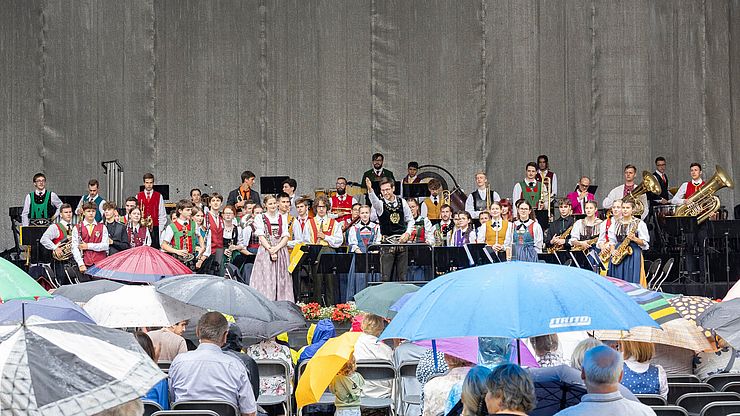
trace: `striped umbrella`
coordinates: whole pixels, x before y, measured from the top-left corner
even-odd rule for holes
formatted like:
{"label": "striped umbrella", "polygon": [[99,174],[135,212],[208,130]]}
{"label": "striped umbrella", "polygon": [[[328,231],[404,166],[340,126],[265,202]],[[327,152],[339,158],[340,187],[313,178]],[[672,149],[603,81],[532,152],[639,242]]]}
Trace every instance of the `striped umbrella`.
{"label": "striped umbrella", "polygon": [[165,376],[141,348],[133,335],[122,331],[76,322],[51,322],[32,316],[25,324],[0,327],[0,378],[2,385],[0,397],[0,415],[63,415],[91,415],[141,397]]}
{"label": "striped umbrella", "polygon": [[658,324],[663,324],[672,320],[682,318],[674,306],[672,306],[666,298],[666,294],[646,289],[639,285],[630,283],[623,280],[611,277],[605,277],[609,280],[641,306]]}
{"label": "striped umbrella", "polygon": [[128,282],[149,283],[156,282],[166,277],[191,273],[190,269],[173,257],[153,248],[146,246],[141,246],[116,253],[88,269],[87,274],[101,278]]}

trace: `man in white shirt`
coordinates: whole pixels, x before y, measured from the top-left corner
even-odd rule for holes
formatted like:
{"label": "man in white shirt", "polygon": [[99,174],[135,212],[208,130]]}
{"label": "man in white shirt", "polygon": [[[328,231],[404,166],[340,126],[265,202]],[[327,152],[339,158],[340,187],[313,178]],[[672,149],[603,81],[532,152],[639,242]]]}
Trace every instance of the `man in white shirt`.
{"label": "man in white shirt", "polygon": [[[97,223],[94,219],[97,211],[97,207],[93,202],[89,202],[83,205],[84,220],[72,229],[72,244],[71,248],[74,259],[78,266],[78,269],[81,274],[86,272],[88,268],[102,260],[107,256],[109,245],[109,238],[107,229],[103,223]],[[78,280],[90,280],[83,276],[77,275]]]}
{"label": "man in white shirt", "polygon": [[[614,201],[618,199],[624,200],[624,198],[632,192],[637,186],[635,183],[635,179],[637,170],[634,165],[629,164],[623,169],[625,183],[612,189],[603,201],[602,206],[605,207],[611,207]],[[638,198],[642,203],[644,207],[644,210],[640,217],[644,220],[649,213],[649,206],[647,196],[646,194],[642,194]]]}
{"label": "man in white shirt", "polygon": [[28,226],[31,219],[46,219],[53,220],[58,214],[58,210],[62,203],[59,197],[53,192],[46,190],[46,176],[42,173],[38,173],[33,176],[34,191],[26,195],[21,215],[22,221],[22,226]]}
{"label": "man in white shirt", "polygon": [[585,353],[581,375],[585,383],[588,394],[584,395],[579,404],[565,409],[557,413],[556,416],[577,416],[582,415],[621,416],[628,415],[632,416],[649,415],[655,415],[654,411],[647,405],[624,398],[619,391],[619,384],[623,375],[623,359],[619,352],[607,346],[602,345],[592,348]]}
{"label": "man in white shirt", "polygon": [[[62,256],[62,245],[67,242],[71,242],[72,227],[71,222],[73,216],[72,207],[68,204],[62,204],[59,210],[59,221],[55,224],[50,225],[43,234],[40,240],[41,245],[53,252],[54,256],[58,257]],[[64,264],[71,260],[61,261],[54,259],[52,262],[57,280],[62,284],[70,284],[64,272]]]}
{"label": "man in white shirt", "polygon": [[83,196],[80,200],[76,209],[75,212],[76,215],[82,215],[83,213],[82,207],[84,203],[89,202],[94,202],[98,207],[98,212],[96,213],[95,220],[97,222],[102,222],[104,215],[103,205],[105,201],[99,193],[99,183],[97,179],[91,179],[88,183],[88,194]]}
{"label": "man in white shirt", "polygon": [[671,203],[677,205],[684,205],[690,197],[704,186],[704,182],[702,176],[702,166],[698,163],[695,162],[690,164],[690,174],[691,180],[683,183],[679,188],[675,196],[671,199]]}
{"label": "man in white shirt", "polygon": [[513,188],[512,197],[512,202],[516,203],[519,199],[524,198],[530,205],[533,209],[537,209],[538,204],[541,199],[542,193],[547,191],[543,187],[541,181],[537,181],[537,171],[536,166],[533,162],[529,162],[526,166],[525,177],[522,181],[516,183]]}
{"label": "man in white shirt", "polygon": [[476,186],[478,188],[467,197],[465,205],[465,210],[470,213],[473,219],[478,219],[480,212],[487,210],[487,206],[490,205],[487,201],[499,201],[500,197],[498,193],[490,189],[490,192],[487,196],[486,191],[488,183],[486,172],[478,171],[475,176]]}

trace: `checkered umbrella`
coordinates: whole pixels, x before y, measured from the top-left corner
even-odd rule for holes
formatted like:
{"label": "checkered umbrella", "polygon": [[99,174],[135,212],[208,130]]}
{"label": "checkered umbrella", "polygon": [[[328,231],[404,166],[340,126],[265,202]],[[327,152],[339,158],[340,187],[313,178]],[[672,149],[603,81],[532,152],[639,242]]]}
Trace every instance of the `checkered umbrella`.
{"label": "checkered umbrella", "polygon": [[81,415],[91,415],[135,399],[145,394],[165,376],[138,344],[133,335],[122,331],[76,322],[52,322],[31,316],[25,324],[0,327],[0,415],[60,415],[64,416]]}

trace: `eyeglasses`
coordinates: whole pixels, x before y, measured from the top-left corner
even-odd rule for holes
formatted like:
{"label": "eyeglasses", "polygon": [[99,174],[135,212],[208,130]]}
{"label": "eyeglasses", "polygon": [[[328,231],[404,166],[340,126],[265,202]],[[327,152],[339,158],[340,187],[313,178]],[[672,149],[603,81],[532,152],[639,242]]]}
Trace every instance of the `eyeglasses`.
{"label": "eyeglasses", "polygon": [[580,187],[587,187],[591,185],[585,184],[579,184]]}
{"label": "eyeglasses", "polygon": [[326,208],[326,205],[316,205],[316,208]]}
{"label": "eyeglasses", "polygon": [[666,163],[659,163],[655,165],[659,167],[663,166],[666,166]]}
{"label": "eyeglasses", "polygon": [[44,179],[38,179],[33,182],[38,183],[42,183],[47,181]]}

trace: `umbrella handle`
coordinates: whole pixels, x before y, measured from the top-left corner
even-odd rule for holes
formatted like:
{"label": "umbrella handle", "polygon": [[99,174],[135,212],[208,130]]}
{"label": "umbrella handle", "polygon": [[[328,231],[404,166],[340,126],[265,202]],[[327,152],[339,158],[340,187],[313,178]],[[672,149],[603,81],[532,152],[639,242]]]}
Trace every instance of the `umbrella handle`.
{"label": "umbrella handle", "polygon": [[435,370],[439,370],[438,360],[437,353],[436,343],[436,339],[432,339],[432,346],[433,358],[434,362]]}

